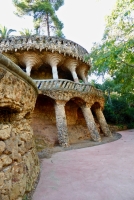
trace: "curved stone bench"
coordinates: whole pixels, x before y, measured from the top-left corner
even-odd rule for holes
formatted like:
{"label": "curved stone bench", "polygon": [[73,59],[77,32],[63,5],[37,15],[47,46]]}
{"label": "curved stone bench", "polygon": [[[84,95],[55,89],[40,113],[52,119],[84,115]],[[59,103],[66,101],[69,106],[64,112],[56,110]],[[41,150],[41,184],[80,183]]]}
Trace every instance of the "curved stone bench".
{"label": "curved stone bench", "polygon": [[30,124],[31,113],[34,108],[37,96],[37,88],[32,79],[27,76],[21,69],[3,55],[0,55],[0,198],[3,200],[8,199],[13,200],[22,199],[23,195],[31,190],[39,172],[39,163],[35,148],[35,145],[33,139],[33,133]]}

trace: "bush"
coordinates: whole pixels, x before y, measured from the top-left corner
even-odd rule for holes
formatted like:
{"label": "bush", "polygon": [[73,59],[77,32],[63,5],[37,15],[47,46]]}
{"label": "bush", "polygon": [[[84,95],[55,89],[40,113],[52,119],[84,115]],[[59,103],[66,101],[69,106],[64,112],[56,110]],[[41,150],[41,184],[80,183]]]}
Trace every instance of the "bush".
{"label": "bush", "polygon": [[121,97],[117,99],[115,97],[111,97],[112,104],[110,104],[106,103],[105,106],[104,110],[104,114],[108,123],[111,123],[117,125],[121,124],[126,125],[127,125],[128,128],[134,128],[134,109],[133,107],[129,107],[128,103]]}

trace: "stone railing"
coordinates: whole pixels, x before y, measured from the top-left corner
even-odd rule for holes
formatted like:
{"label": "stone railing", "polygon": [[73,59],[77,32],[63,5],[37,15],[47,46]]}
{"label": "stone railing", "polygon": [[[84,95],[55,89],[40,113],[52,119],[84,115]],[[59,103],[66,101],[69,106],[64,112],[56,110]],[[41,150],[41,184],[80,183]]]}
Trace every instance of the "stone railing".
{"label": "stone railing", "polygon": [[24,36],[16,36],[5,39],[1,39],[0,42],[0,52],[3,53],[1,52],[15,51],[15,52],[19,50],[28,50],[33,49],[33,50],[37,49],[40,51],[44,50],[53,52],[57,52],[74,57],[77,59],[79,58],[79,59],[88,64],[90,64],[89,61],[85,61],[85,56],[89,55],[88,54],[87,50],[83,48],[83,47],[72,41],[65,39],[56,37],[38,36],[34,36],[36,35],[28,37]]}
{"label": "stone railing", "polygon": [[54,80],[50,79],[46,80],[34,80],[34,81],[36,84],[39,90],[53,90],[70,91],[77,91],[83,93],[88,93],[103,97],[103,92],[101,90],[94,88],[94,86],[88,84],[76,83],[72,81],[63,79]]}

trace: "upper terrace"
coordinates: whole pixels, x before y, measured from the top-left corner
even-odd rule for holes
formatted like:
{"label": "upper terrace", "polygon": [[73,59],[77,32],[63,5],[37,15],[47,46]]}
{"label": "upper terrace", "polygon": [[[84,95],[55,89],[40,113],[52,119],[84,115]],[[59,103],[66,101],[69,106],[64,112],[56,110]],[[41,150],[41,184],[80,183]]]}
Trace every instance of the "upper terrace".
{"label": "upper terrace", "polygon": [[1,40],[0,41],[0,52],[5,55],[18,65],[23,69],[27,71],[25,72],[34,79],[67,79],[75,82],[79,82],[79,79],[86,83],[88,82],[87,78],[88,72],[91,67],[89,61],[86,61],[85,58],[88,54],[88,53],[84,48],[77,44],[69,40],[64,39],[55,37],[37,36],[33,36],[27,37],[23,36],[16,36],[18,37],[13,37]]}

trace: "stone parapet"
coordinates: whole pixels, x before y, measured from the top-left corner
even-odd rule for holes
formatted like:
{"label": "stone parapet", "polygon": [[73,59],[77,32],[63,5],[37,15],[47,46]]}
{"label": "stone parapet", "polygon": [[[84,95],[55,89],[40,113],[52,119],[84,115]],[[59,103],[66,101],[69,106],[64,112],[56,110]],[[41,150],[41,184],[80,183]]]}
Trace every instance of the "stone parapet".
{"label": "stone parapet", "polygon": [[44,94],[54,99],[61,100],[69,101],[71,98],[76,97],[82,98],[85,102],[89,102],[89,98],[90,99],[91,106],[94,102],[99,101],[102,108],[103,108],[104,104],[104,95],[102,91],[89,84],[76,83],[76,82],[71,81],[63,79],[61,79],[55,80],[51,79],[49,80],[34,80],[38,88],[40,93],[42,92]]}
{"label": "stone parapet", "polygon": [[37,89],[35,85],[29,77],[23,72],[13,63],[2,55],[0,55],[0,199],[5,200],[21,200],[25,192],[29,192],[33,187],[33,185],[39,173],[39,163],[35,148],[33,137],[33,132],[30,125],[31,121],[31,114],[34,108],[37,96]]}
{"label": "stone parapet", "polygon": [[16,76],[20,79],[21,79],[30,85],[31,88],[31,85],[37,94],[38,92],[38,90],[35,83],[33,81],[31,77],[30,79],[30,77],[26,75],[26,73],[21,70],[20,67],[19,68],[16,64],[6,57],[4,55],[0,54],[0,62],[1,68],[3,68],[8,71],[15,75]]}

